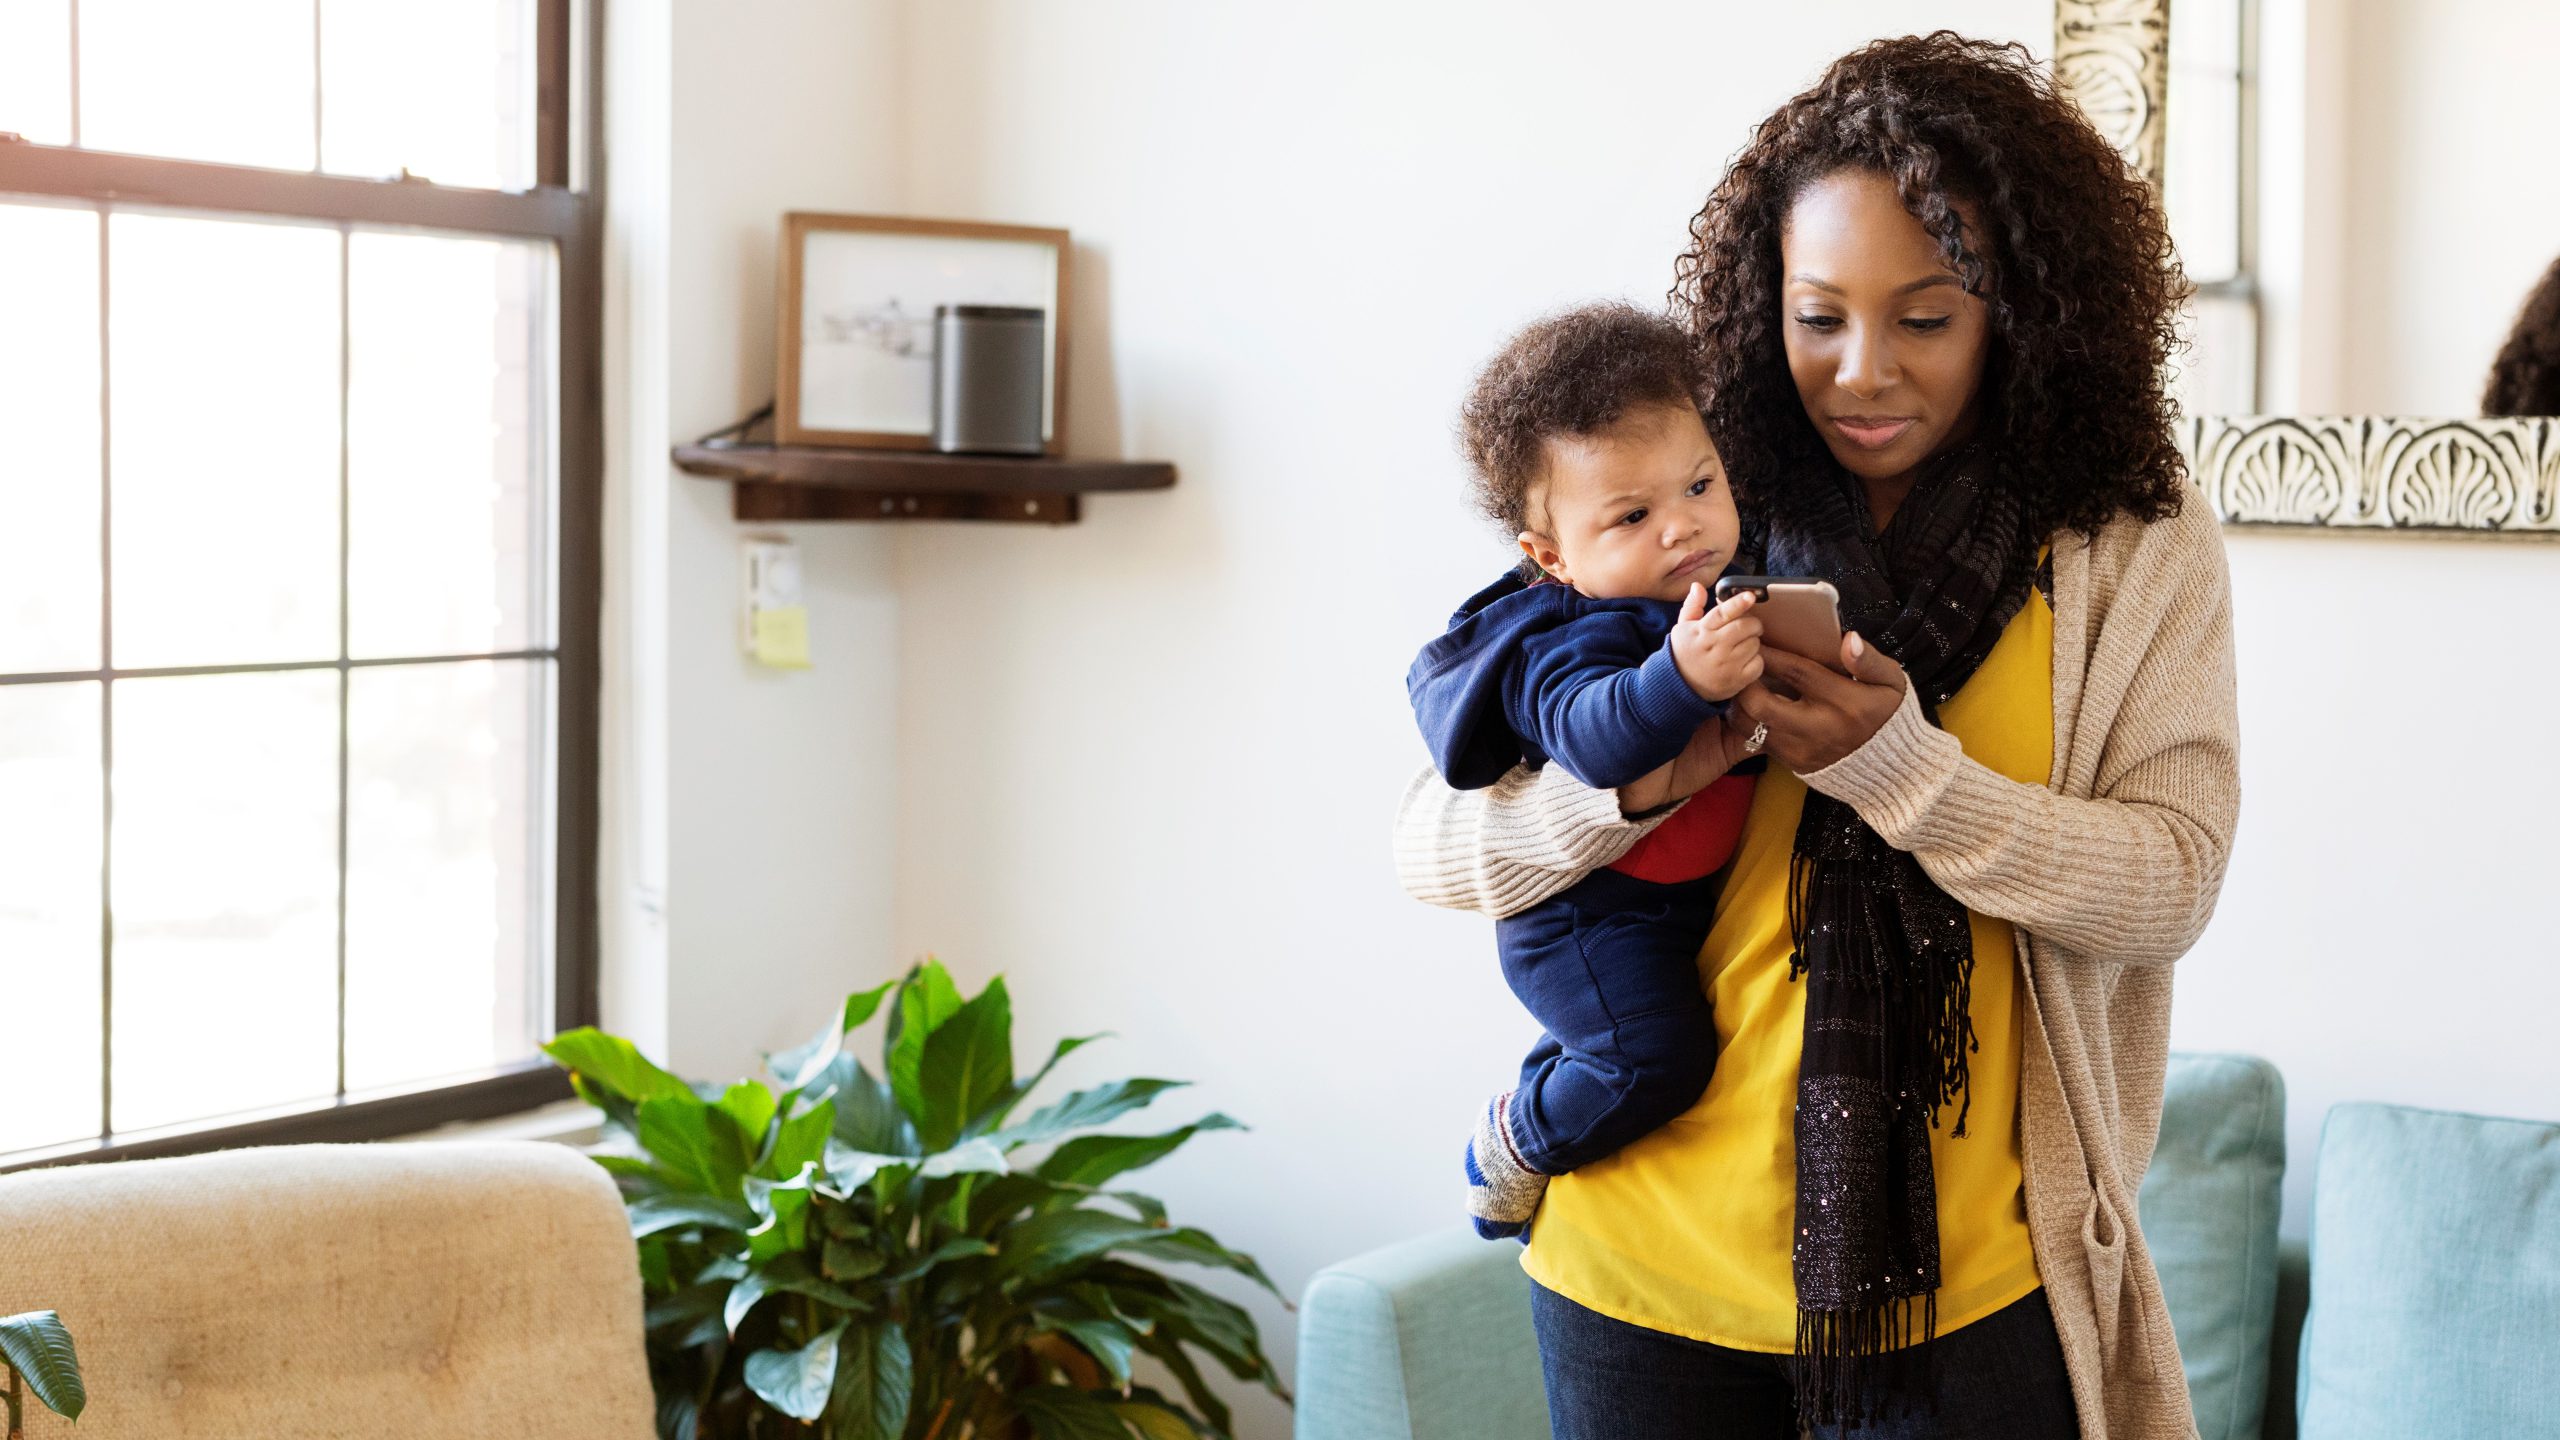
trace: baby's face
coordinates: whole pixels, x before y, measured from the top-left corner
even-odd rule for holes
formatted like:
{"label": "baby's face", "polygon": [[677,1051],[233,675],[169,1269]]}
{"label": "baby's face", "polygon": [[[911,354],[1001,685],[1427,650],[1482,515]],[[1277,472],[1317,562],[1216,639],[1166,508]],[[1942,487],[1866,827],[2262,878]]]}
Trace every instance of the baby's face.
{"label": "baby's face", "polygon": [[1696,411],[1685,405],[1656,405],[1633,411],[1607,430],[1590,436],[1552,437],[1545,442],[1546,474],[1529,499],[1532,528],[1519,536],[1522,549],[1550,575],[1592,598],[1652,598],[1679,602],[1693,582],[1711,585],[1731,558],[1738,540],[1738,518],[1721,462]]}

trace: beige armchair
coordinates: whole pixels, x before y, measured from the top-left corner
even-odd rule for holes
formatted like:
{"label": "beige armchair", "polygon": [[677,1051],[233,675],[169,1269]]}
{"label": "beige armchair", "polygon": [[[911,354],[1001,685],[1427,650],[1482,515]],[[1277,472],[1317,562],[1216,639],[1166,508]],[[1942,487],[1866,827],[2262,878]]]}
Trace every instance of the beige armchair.
{"label": "beige armchair", "polygon": [[74,1166],[0,1176],[0,1313],[52,1307],[73,1332],[90,1398],[76,1426],[28,1401],[28,1436],[80,1440],[363,1437],[367,1440],[492,1435],[518,1440],[650,1440],[655,1428],[642,1336],[643,1296],[623,1206],[609,1177],[576,1150],[543,1141],[267,1146],[190,1157]]}

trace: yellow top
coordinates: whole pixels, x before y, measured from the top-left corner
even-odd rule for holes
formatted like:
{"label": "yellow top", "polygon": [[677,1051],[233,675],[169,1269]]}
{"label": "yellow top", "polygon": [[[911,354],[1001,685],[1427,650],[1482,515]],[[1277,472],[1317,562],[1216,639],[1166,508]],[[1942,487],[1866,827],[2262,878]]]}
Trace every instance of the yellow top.
{"label": "yellow top", "polygon": [[[1647,1328],[1748,1351],[1791,1353],[1797,1325],[1791,1263],[1795,1176],[1792,1124],[1804,1021],[1804,990],[1788,975],[1787,877],[1805,787],[1796,777],[1774,767],[1761,779],[1699,963],[1720,1046],[1708,1089],[1693,1109],[1614,1155],[1551,1182],[1522,1264],[1534,1281],[1587,1308]],[[2017,1101],[2023,1044],[2013,937],[2008,922],[1972,914],[1971,1010],[1979,1048],[1968,1057],[1971,1101],[1964,1138],[1952,1134],[1960,1101],[1943,1106],[1930,1136],[1940,1226],[1941,1286],[1937,1298],[1938,1334],[1950,1332],[2024,1297],[2040,1285],[2024,1212]],[[2010,779],[2047,783],[2052,759],[2052,613],[2034,592],[1939,719],[1971,758]]]}

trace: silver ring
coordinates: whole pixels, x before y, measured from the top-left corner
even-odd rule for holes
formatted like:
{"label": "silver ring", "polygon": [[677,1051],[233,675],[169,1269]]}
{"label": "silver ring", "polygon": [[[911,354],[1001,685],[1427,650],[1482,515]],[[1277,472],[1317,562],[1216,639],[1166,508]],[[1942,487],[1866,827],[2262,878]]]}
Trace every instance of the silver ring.
{"label": "silver ring", "polygon": [[1746,740],[1743,747],[1746,754],[1757,753],[1764,745],[1768,736],[1768,728],[1764,721],[1756,725],[1754,730]]}

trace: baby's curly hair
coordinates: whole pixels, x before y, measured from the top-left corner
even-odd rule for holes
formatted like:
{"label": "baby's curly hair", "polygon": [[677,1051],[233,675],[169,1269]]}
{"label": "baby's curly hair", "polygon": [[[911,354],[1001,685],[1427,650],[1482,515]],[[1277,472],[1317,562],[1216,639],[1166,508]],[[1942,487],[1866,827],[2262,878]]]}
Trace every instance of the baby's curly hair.
{"label": "baby's curly hair", "polygon": [[[1967,288],[1986,302],[1993,346],[1982,384],[1978,436],[2000,482],[2014,487],[2039,538],[2067,528],[2088,534],[2118,515],[2155,521],[2177,511],[2183,467],[2162,375],[2187,285],[2156,196],[2022,48],[1940,33],[1876,41],[1835,61],[1816,83],[1765,119],[1694,218],[1669,300],[1695,341],[1706,385],[1705,417],[1746,518],[1782,513],[1809,477],[1838,471],[1795,391],[1782,343],[1781,240],[1793,200],[1809,185],[1844,169],[1886,176]],[[1967,233],[1956,200],[1971,206],[1985,233]]]}
{"label": "baby's curly hair", "polygon": [[1473,472],[1473,495],[1479,507],[1510,537],[1529,527],[1529,495],[1545,466],[1544,442],[1551,437],[1592,435],[1606,430],[1631,411],[1650,405],[1698,405],[1701,378],[1696,353],[1682,329],[1669,318],[1620,301],[1583,305],[1544,318],[1520,332],[1486,364],[1461,412],[1460,441]]}

